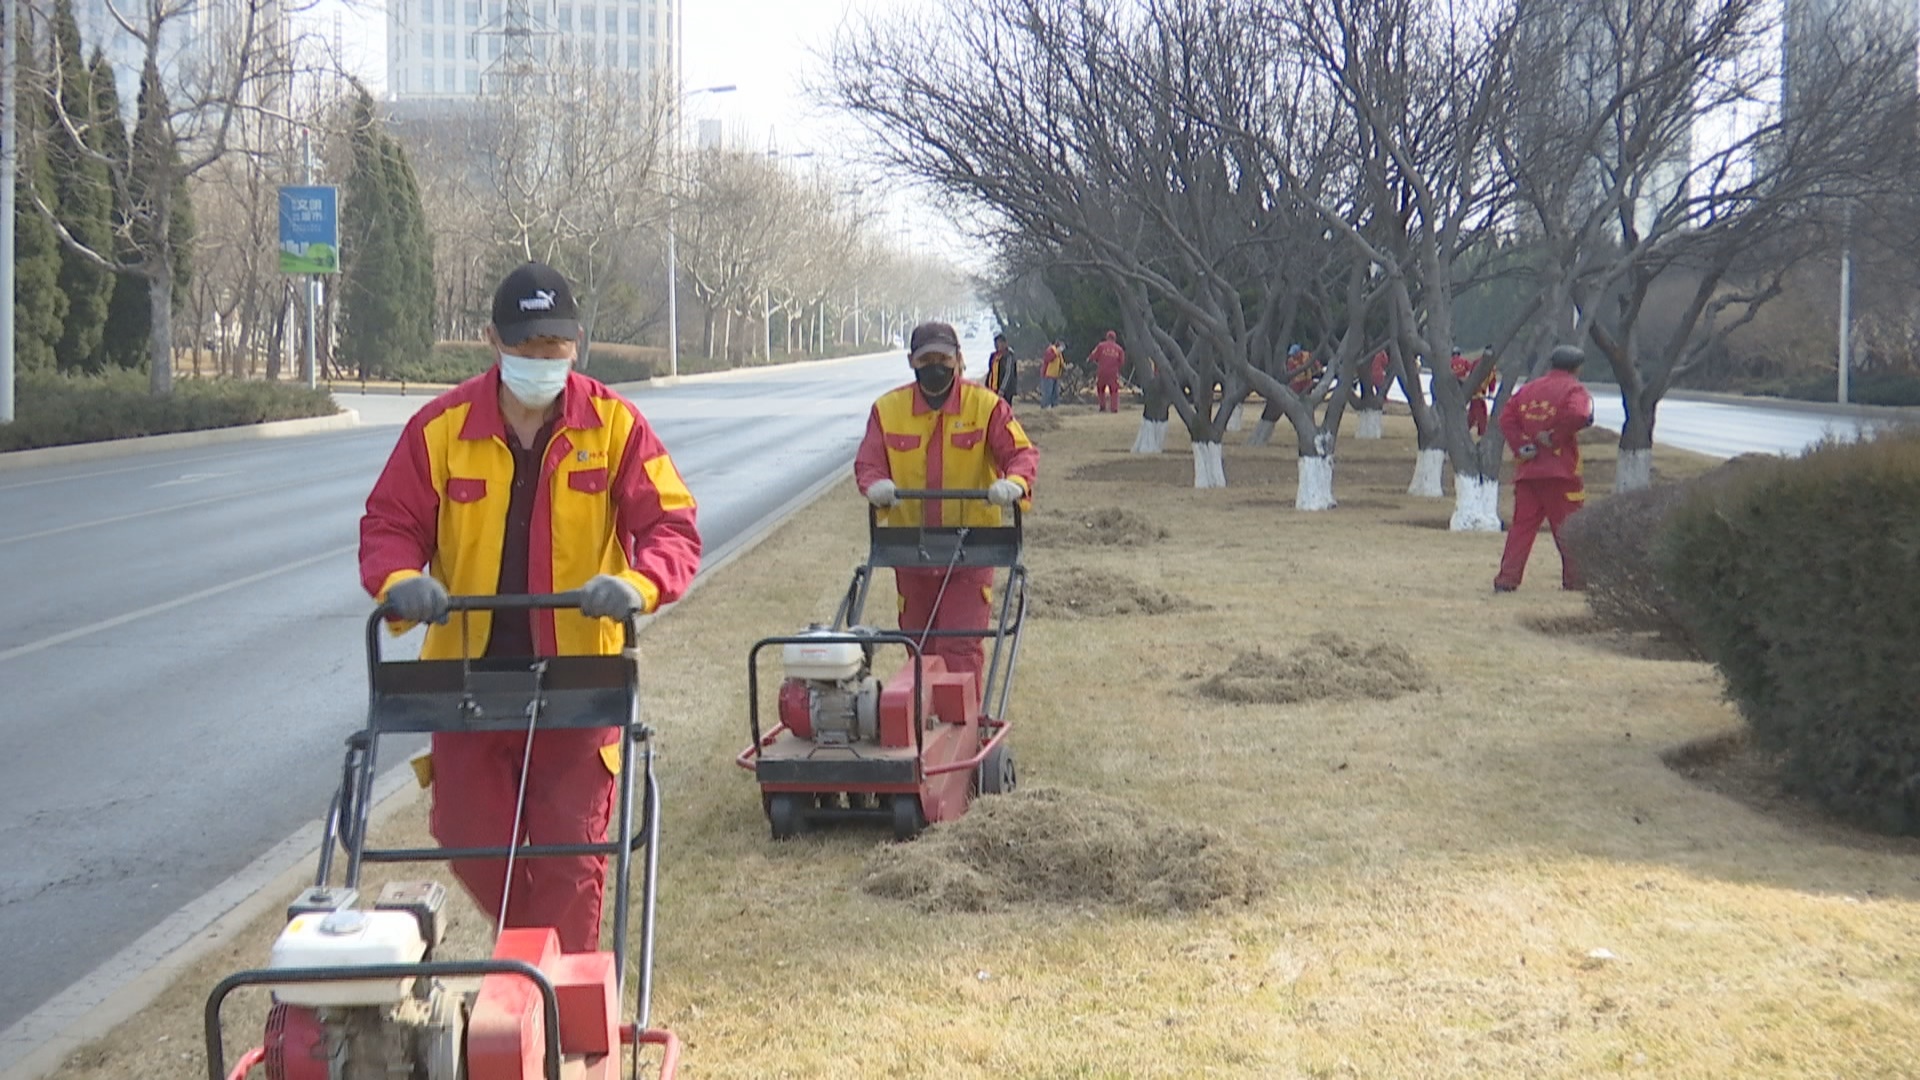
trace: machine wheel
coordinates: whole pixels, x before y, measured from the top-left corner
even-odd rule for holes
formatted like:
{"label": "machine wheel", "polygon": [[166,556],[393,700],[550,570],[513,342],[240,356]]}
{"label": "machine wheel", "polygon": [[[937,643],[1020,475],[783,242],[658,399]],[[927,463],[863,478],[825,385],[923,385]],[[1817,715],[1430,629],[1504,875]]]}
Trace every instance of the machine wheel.
{"label": "machine wheel", "polygon": [[894,795],[891,802],[894,836],[897,841],[906,841],[915,838],[925,827],[927,823],[918,796],[908,795]]}
{"label": "machine wheel", "polygon": [[985,757],[980,766],[977,781],[978,791],[984,795],[1001,795],[1013,793],[1017,782],[1017,772],[1014,754],[1010,745],[1004,740]]}
{"label": "machine wheel", "polygon": [[801,803],[802,796],[791,793],[777,793],[767,796],[766,807],[772,838],[776,840],[789,839],[805,831],[806,825]]}

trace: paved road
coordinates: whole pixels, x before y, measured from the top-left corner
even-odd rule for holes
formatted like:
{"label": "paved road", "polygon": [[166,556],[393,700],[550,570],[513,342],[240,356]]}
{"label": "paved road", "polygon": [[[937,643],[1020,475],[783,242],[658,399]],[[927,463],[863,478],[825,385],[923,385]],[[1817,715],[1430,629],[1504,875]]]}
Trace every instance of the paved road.
{"label": "paved road", "polygon": [[[1740,404],[1669,399],[1657,406],[1655,429],[1655,443],[1723,458],[1749,453],[1796,455],[1820,440],[1829,436],[1847,439],[1857,438],[1861,431],[1886,423],[1834,410],[1831,414]],[[1624,408],[1617,395],[1606,392],[1611,388],[1595,387],[1596,424],[1618,430],[1625,420]]]}
{"label": "paved road", "polygon": [[[366,492],[394,443],[398,423],[421,399],[362,402],[373,425],[346,432],[0,473],[0,686],[0,958],[0,1031],[321,813],[335,781],[343,738],[364,715],[362,625],[370,605],[356,582],[357,521]],[[873,396],[907,377],[898,354],[636,392],[636,400],[665,440],[701,505],[701,526],[710,552],[739,536],[795,494],[849,462]]]}

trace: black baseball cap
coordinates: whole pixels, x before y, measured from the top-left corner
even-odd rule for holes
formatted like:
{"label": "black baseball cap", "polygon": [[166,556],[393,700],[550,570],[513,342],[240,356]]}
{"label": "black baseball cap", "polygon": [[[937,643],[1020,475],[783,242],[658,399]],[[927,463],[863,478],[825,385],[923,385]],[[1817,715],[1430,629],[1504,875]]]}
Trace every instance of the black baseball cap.
{"label": "black baseball cap", "polygon": [[565,277],[544,263],[528,262],[509,273],[497,288],[492,305],[492,322],[502,345],[517,345],[534,338],[547,337],[577,339],[580,329],[574,297]]}
{"label": "black baseball cap", "polygon": [[957,334],[951,325],[943,322],[929,321],[920,324],[913,329],[910,338],[910,360],[917,359],[925,353],[938,351],[951,355],[958,355],[960,346]]}

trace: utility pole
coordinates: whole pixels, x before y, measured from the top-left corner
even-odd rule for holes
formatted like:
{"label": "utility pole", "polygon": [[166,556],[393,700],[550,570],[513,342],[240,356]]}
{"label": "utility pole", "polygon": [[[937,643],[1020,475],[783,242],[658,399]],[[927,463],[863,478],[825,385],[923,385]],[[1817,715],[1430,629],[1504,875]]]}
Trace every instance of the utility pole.
{"label": "utility pole", "polygon": [[[317,310],[319,299],[319,276],[310,274],[307,278],[307,296],[305,358],[307,373],[307,385],[309,389],[317,389]],[[311,186],[313,182],[313,160],[310,128],[303,127],[302,132],[304,168],[304,184]]]}
{"label": "utility pole", "polygon": [[18,0],[0,0],[0,21],[4,22],[5,43],[0,52],[0,109],[5,112],[0,124],[0,423],[11,423],[15,418],[15,273],[15,187],[18,163],[17,152],[18,126],[16,112],[19,28],[17,19],[20,8]]}
{"label": "utility pole", "polygon": [[1840,266],[1840,293],[1838,334],[1837,403],[1848,404],[1850,393],[1849,382],[1852,346],[1851,341],[1851,227],[1852,207],[1850,201],[1844,210],[1843,237]]}

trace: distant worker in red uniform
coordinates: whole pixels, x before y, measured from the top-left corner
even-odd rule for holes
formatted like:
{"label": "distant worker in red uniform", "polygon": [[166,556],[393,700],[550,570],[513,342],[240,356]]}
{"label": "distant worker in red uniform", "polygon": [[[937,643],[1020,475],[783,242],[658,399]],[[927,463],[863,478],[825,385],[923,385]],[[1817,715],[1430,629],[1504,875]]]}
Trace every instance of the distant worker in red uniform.
{"label": "distant worker in red uniform", "polygon": [[[896,526],[999,526],[1006,506],[1028,506],[1037,474],[1038,454],[1005,401],[986,388],[962,379],[963,361],[957,335],[949,324],[929,321],[913,329],[909,345],[914,381],[883,394],[874,405],[854,463],[857,486],[872,504],[883,509],[882,524]],[[986,631],[990,625],[993,567],[895,568],[900,600],[899,628],[908,635],[932,629]],[[983,640],[975,637],[927,638],[925,654],[941,656],[950,671],[981,672],[984,666]],[[985,489],[989,502],[900,500],[896,493],[903,489]]]}
{"label": "distant worker in red uniform", "polygon": [[[1478,362],[1464,358],[1460,350],[1455,348],[1450,359],[1451,372],[1467,392],[1467,426],[1476,437],[1483,437],[1487,432],[1489,425],[1489,405],[1497,383],[1497,375],[1490,369],[1486,378],[1468,386]],[[1485,355],[1491,357],[1492,345],[1485,348]]]}
{"label": "distant worker in red uniform", "polygon": [[1103,341],[1095,346],[1088,356],[1088,361],[1096,368],[1096,394],[1101,412],[1117,412],[1119,408],[1120,374],[1126,358],[1125,352],[1118,342],[1115,331],[1108,331]]}
{"label": "distant worker in red uniform", "polygon": [[1368,376],[1371,387],[1382,395],[1386,392],[1388,380],[1388,373],[1390,358],[1386,349],[1380,349],[1372,357],[1369,365]]}
{"label": "distant worker in red uniform", "polygon": [[1517,459],[1514,518],[1507,535],[1500,567],[1494,582],[1495,592],[1511,592],[1518,588],[1542,520],[1550,525],[1561,558],[1563,588],[1578,590],[1585,585],[1562,540],[1562,528],[1568,517],[1583,505],[1585,498],[1577,434],[1594,423],[1594,401],[1577,377],[1585,355],[1577,346],[1560,346],[1550,356],[1550,372],[1525,384],[1510,397],[1499,418],[1500,431]]}
{"label": "distant worker in red uniform", "polygon": [[[362,585],[407,623],[429,622],[421,659],[460,659],[465,646],[479,656],[505,658],[618,654],[624,639],[619,621],[631,611],[647,613],[680,597],[697,572],[701,551],[694,500],[664,448],[631,401],[571,368],[582,336],[568,282],[550,267],[531,262],[508,274],[496,291],[486,336],[497,358],[494,366],[431,401],[410,419],[365,505],[359,553]],[[614,799],[620,731],[613,727],[539,731],[529,753],[524,732],[435,733],[424,778],[432,785],[430,828],[442,846],[460,848],[605,842]],[[599,936],[606,861],[601,855],[516,860],[505,926],[552,926],[567,952],[592,951]],[[449,595],[521,595],[576,590],[583,595],[578,611],[469,613],[449,624]],[[489,918],[499,918],[507,888],[505,860],[457,860],[451,868]],[[523,763],[527,771],[525,809],[513,834]]]}

